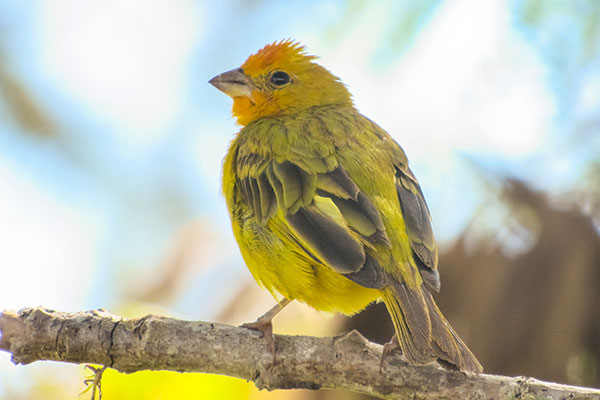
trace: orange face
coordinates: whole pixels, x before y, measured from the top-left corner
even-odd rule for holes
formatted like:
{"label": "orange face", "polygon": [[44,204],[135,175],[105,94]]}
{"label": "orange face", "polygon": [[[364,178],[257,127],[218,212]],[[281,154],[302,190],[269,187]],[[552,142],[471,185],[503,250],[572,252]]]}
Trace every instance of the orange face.
{"label": "orange face", "polygon": [[290,114],[315,106],[330,104],[352,104],[351,96],[343,84],[325,68],[313,62],[315,57],[306,54],[302,45],[286,40],[268,45],[249,57],[241,67],[216,76],[209,82],[234,99],[233,114],[241,125],[246,125],[257,119],[264,117],[275,117]]}

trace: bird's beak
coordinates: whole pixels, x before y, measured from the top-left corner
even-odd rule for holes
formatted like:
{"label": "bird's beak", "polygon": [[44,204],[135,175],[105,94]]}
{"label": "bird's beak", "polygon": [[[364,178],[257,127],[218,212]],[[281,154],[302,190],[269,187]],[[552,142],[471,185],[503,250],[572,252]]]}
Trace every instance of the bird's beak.
{"label": "bird's beak", "polygon": [[254,87],[252,82],[248,76],[244,74],[242,68],[236,68],[213,77],[208,83],[209,83],[224,93],[231,97],[246,97],[253,101],[252,92]]}

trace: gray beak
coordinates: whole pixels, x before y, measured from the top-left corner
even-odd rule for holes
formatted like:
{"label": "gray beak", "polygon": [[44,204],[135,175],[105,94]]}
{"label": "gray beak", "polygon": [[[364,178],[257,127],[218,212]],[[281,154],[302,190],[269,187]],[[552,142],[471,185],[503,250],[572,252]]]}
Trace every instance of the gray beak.
{"label": "gray beak", "polygon": [[252,82],[248,76],[244,74],[242,68],[236,68],[213,77],[208,83],[209,83],[224,93],[231,97],[246,97],[253,100],[252,93],[254,86]]}

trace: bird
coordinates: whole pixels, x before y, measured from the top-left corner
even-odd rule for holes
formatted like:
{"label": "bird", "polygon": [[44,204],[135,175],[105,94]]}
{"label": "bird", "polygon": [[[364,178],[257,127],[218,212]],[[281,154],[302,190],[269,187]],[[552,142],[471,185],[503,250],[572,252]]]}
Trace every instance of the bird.
{"label": "bird", "polygon": [[259,285],[267,289],[279,302],[255,322],[243,326],[262,331],[268,340],[270,351],[275,352],[271,319],[294,299],[318,310],[353,315],[374,302],[384,302],[395,328],[391,346],[399,349],[410,364],[421,365],[436,361],[455,369],[477,373],[483,370],[480,363],[450,325],[434,301],[432,293],[439,291],[438,250],[433,231],[430,213],[418,181],[409,167],[407,156],[399,144],[381,127],[360,113],[354,105],[352,96],[343,82],[315,60],[298,41],[287,39],[268,44],[250,56],[241,66],[215,76],[208,82],[233,99],[232,114],[241,128],[233,138],[223,161],[222,190],[229,211],[233,233],[247,267]]}

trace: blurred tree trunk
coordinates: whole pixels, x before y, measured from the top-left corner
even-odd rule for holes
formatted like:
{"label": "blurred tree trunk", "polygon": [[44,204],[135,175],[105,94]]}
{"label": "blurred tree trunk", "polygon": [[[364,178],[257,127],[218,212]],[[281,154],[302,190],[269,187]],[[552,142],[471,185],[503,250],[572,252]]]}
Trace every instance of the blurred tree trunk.
{"label": "blurred tree trunk", "polygon": [[[452,247],[440,254],[442,289],[436,297],[443,312],[482,363],[487,372],[511,375],[527,375],[549,380],[587,386],[600,387],[598,372],[600,362],[600,240],[591,218],[574,207],[558,209],[542,194],[535,191],[521,181],[506,181],[501,201],[513,210],[515,215],[527,215],[521,222],[533,232],[534,242],[528,250],[515,256],[507,255],[500,246],[489,238],[472,238],[472,232],[465,232]],[[384,305],[375,305],[353,318],[347,328],[356,328],[368,338],[379,343],[387,341],[394,332]]]}

